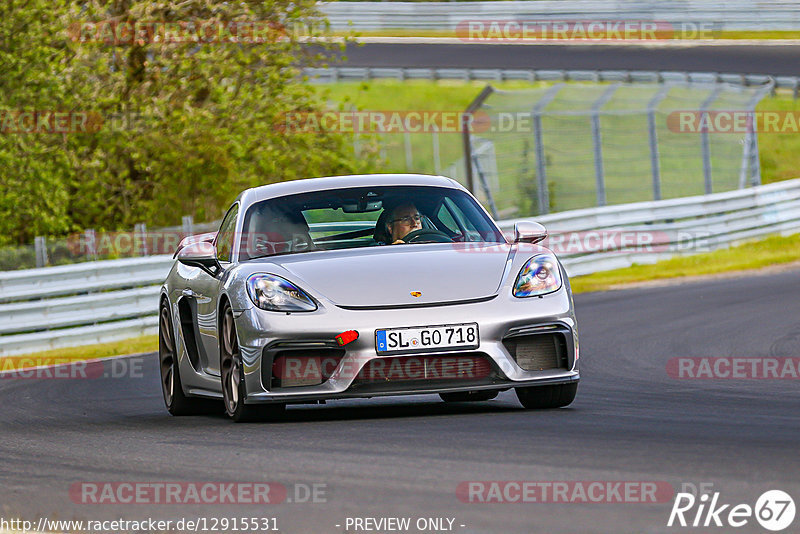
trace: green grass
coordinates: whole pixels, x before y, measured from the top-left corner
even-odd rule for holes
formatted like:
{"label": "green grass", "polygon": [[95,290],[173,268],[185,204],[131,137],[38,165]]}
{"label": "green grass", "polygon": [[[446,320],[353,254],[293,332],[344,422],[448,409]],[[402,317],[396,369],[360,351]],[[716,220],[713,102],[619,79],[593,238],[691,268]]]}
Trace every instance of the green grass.
{"label": "green grass", "polygon": [[144,336],[106,343],[58,349],[28,354],[0,357],[0,370],[18,369],[28,367],[63,364],[71,362],[85,361],[121,355],[154,352],[158,350],[158,336]]}
{"label": "green grass", "polygon": [[[800,133],[759,133],[758,138],[760,158],[762,170],[762,183],[770,183],[800,177]],[[774,98],[767,98],[761,101],[757,107],[757,111],[787,111],[800,112],[800,100],[796,100],[786,93],[782,93]]]}
{"label": "green grass", "polygon": [[647,265],[634,265],[630,267],[571,278],[570,282],[574,293],[601,291],[627,284],[655,280],[673,279],[701,275],[710,275],[728,272],[751,270],[776,265],[800,261],[800,233],[790,236],[772,236],[761,240],[747,242],[737,246],[708,253],[677,257]]}

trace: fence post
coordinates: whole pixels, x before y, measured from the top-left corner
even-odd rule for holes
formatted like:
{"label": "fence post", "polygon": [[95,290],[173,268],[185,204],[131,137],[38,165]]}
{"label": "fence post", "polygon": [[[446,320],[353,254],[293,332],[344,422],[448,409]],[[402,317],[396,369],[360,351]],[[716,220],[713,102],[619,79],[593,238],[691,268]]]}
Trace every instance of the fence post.
{"label": "fence post", "polygon": [[475,193],[473,169],[471,130],[472,125],[473,115],[482,105],[484,102],[494,90],[491,85],[486,85],[476,98],[470,104],[461,116],[461,123],[462,143],[464,155],[464,164],[466,184],[467,188],[471,193]]}
{"label": "fence post", "polygon": [[147,244],[146,226],[143,222],[135,225],[134,232],[134,248],[139,250],[141,256],[145,256],[149,255]]}
{"label": "fence post", "polygon": [[410,134],[407,130],[404,133],[404,146],[405,150],[406,170],[407,172],[411,172],[413,168],[413,158],[411,142]]}
{"label": "fence post", "polygon": [[758,154],[757,131],[758,124],[755,113],[757,104],[767,93],[772,91],[775,85],[774,81],[770,81],[765,87],[755,93],[747,104],[747,108],[750,113],[748,118],[747,129],[745,136],[742,158],[740,169],[739,184],[740,189],[747,187],[748,177],[753,185],[759,185],[761,180],[760,177],[760,162]]}
{"label": "fence post", "polygon": [[193,218],[190,214],[182,217],[182,232],[184,237],[190,236],[194,234],[193,227]]}
{"label": "fence post", "polygon": [[436,128],[432,133],[432,143],[434,163],[434,170],[437,175],[441,175],[441,167],[440,150],[438,128]]}
{"label": "fence post", "polygon": [[538,102],[534,106],[532,110],[533,120],[533,130],[536,161],[537,191],[539,211],[538,215],[543,215],[549,213],[549,193],[547,185],[546,172],[546,164],[543,143],[541,117],[546,107],[555,97],[564,85],[563,83],[558,83],[549,88]]}
{"label": "fence post", "polygon": [[751,152],[751,185],[756,186],[761,185],[760,160],[759,153],[758,138],[757,133],[754,133],[751,138],[752,145]]}
{"label": "fence post", "polygon": [[498,212],[490,189],[481,165],[479,159],[479,154],[473,152],[473,162],[477,173],[481,182],[482,187],[487,198],[492,216],[495,220],[498,219]]}
{"label": "fence post", "polygon": [[535,147],[536,167],[536,171],[539,215],[543,215],[549,213],[549,193],[547,188],[546,169],[542,133],[541,111],[536,109],[533,113],[533,130]]}
{"label": "fence post", "polygon": [[[710,157],[710,142],[708,128],[701,130],[701,144],[703,164],[703,169],[705,189],[705,194],[712,194],[712,171]],[[701,124],[703,117],[708,117],[708,109],[721,91],[723,87],[717,86],[711,93],[707,99],[702,103],[700,108]]]}
{"label": "fence post", "polygon": [[600,123],[599,118],[601,109],[610,99],[620,84],[614,84],[606,89],[600,97],[592,104],[591,113],[591,123],[595,169],[596,181],[596,201],[598,206],[606,206],[606,197],[602,151],[602,143]]}
{"label": "fence post", "polygon": [[47,251],[46,246],[46,238],[43,236],[36,236],[34,242],[36,267],[43,267],[47,265],[48,261]]}
{"label": "fence post", "polygon": [[660,158],[655,117],[657,107],[660,103],[667,95],[671,87],[667,85],[661,88],[657,94],[652,98],[648,104],[648,132],[651,164],[653,195],[653,200],[661,200],[662,196],[660,170]]}

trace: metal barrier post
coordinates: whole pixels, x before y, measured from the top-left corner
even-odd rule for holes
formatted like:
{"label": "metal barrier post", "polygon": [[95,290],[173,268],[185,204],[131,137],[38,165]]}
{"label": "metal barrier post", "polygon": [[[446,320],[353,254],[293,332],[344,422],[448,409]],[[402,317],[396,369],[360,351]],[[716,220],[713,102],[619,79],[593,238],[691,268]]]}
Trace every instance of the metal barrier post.
{"label": "metal barrier post", "polygon": [[96,233],[94,229],[86,229],[84,232],[84,246],[86,255],[92,260],[97,260],[97,248]]}
{"label": "metal barrier post", "polygon": [[149,255],[147,244],[146,226],[143,222],[135,225],[134,232],[134,245],[135,249],[139,249],[141,256],[145,256]]}
{"label": "metal barrier post", "polygon": [[182,232],[184,237],[188,236],[193,235],[193,219],[192,215],[182,216]]}
{"label": "metal barrier post", "polygon": [[43,267],[47,265],[48,261],[46,246],[46,240],[44,236],[36,236],[34,242],[36,263],[36,267]]}

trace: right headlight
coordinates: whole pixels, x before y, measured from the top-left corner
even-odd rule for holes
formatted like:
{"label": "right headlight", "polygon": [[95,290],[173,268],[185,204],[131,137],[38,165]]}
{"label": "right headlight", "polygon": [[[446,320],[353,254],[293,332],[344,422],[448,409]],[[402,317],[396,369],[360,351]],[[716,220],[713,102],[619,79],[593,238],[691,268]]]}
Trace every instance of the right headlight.
{"label": "right headlight", "polygon": [[287,280],[276,275],[256,273],[249,276],[247,280],[247,287],[249,295],[254,304],[262,309],[271,311],[294,312],[313,311],[317,309],[316,303],[303,291]]}
{"label": "right headlight", "polygon": [[561,288],[562,282],[559,266],[555,257],[549,254],[541,254],[528,260],[518,275],[513,290],[513,295],[520,298],[543,295],[554,292]]}

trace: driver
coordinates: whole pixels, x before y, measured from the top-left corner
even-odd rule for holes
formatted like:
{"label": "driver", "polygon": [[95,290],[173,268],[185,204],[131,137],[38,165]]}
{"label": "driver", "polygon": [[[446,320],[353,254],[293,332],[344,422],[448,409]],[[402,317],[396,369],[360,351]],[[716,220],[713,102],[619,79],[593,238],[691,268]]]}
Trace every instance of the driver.
{"label": "driver", "polygon": [[414,204],[410,202],[406,202],[395,207],[388,218],[386,225],[387,232],[390,237],[389,241],[393,244],[404,244],[403,238],[411,232],[417,230],[422,229],[422,216]]}

